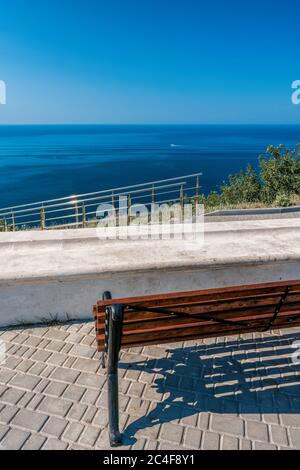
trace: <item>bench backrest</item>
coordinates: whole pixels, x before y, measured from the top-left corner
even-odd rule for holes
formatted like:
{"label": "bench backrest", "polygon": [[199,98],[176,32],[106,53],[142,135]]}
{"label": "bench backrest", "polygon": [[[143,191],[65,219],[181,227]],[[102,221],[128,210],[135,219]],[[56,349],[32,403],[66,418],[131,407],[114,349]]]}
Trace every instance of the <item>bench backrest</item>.
{"label": "bench backrest", "polygon": [[184,292],[107,300],[97,302],[93,309],[96,325],[96,336],[99,351],[103,351],[105,336],[105,312],[107,307],[116,304],[124,304],[123,327],[121,347],[130,347],[188,340],[192,339],[244,333],[276,328],[280,329],[300,325],[300,281],[290,281],[288,282],[279,282]]}

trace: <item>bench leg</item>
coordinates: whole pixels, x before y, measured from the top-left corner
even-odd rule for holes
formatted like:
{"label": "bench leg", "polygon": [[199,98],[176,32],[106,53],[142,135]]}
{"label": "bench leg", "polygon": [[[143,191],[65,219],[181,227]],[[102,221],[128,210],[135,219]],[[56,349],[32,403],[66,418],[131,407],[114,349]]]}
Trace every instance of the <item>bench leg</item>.
{"label": "bench leg", "polygon": [[[101,356],[101,368],[106,368],[107,362],[108,342],[109,322],[109,313],[107,313],[107,309],[105,309],[105,340],[104,349]],[[105,291],[102,296],[102,300],[108,300],[112,299],[111,293],[109,291]]]}
{"label": "bench leg", "polygon": [[119,430],[119,414],[118,391],[118,367],[119,353],[121,341],[123,314],[123,305],[113,305],[110,309],[108,345],[108,369],[107,373],[108,387],[108,404],[109,426],[109,437],[111,446],[118,446],[123,442]]}

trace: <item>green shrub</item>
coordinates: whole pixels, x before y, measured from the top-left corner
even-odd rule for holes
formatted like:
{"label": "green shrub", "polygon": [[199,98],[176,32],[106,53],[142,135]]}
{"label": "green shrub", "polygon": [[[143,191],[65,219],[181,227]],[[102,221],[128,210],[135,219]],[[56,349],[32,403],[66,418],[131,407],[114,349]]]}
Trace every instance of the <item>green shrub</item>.
{"label": "green shrub", "polygon": [[205,205],[211,207],[217,207],[223,205],[229,206],[261,202],[268,205],[274,203],[279,206],[284,207],[291,205],[293,197],[300,195],[300,144],[295,148],[288,149],[282,145],[276,146],[269,146],[266,151],[266,154],[259,157],[259,173],[250,165],[247,166],[246,170],[242,170],[238,173],[229,176],[228,183],[223,183],[220,188],[220,192],[211,192],[205,199]]}
{"label": "green shrub", "polygon": [[275,199],[274,204],[279,207],[287,207],[291,205],[291,198],[289,195],[285,194],[277,194],[276,198]]}
{"label": "green shrub", "polygon": [[260,195],[261,187],[255,170],[252,165],[249,164],[244,172],[242,169],[239,173],[229,176],[229,180],[228,184],[224,184],[221,186],[221,190],[224,202],[227,204],[234,204],[254,202],[258,201],[260,199]]}
{"label": "green shrub", "polygon": [[269,146],[265,155],[259,157],[260,170],[260,178],[262,186],[261,195],[263,201],[267,203],[273,203],[277,197],[281,197],[282,195],[289,196],[296,194],[300,194],[300,162],[299,158],[300,152],[300,145],[298,145],[296,149],[288,149],[282,145],[277,146],[279,147]]}
{"label": "green shrub", "polygon": [[214,208],[212,207],[217,207],[221,206],[224,202],[222,197],[218,192],[214,191],[213,191],[209,193],[203,200],[205,207],[209,207]]}

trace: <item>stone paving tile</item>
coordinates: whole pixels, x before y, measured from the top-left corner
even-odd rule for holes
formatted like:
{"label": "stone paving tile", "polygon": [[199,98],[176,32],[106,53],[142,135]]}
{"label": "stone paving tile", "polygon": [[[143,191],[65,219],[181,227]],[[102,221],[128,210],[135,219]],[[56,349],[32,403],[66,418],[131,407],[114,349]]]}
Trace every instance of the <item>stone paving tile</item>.
{"label": "stone paving tile", "polygon": [[47,438],[41,435],[37,434],[31,434],[27,441],[25,443],[22,448],[22,450],[40,450],[45,442]]}
{"label": "stone paving tile", "polygon": [[290,432],[292,446],[296,449],[300,450],[300,429],[291,429]]}
{"label": "stone paving tile", "polygon": [[69,401],[62,399],[57,400],[57,399],[50,397],[45,397],[39,405],[38,408],[39,411],[46,413],[50,415],[56,415],[64,417],[67,413],[71,407],[72,403]]}
{"label": "stone paving tile", "polygon": [[23,445],[30,436],[30,433],[22,430],[11,428],[1,441],[1,447],[2,447],[6,450],[17,450],[21,449]]}
{"label": "stone paving tile", "polygon": [[52,379],[59,380],[65,383],[69,383],[73,384],[76,380],[80,374],[80,372],[71,369],[59,367],[57,367],[51,375]]}
{"label": "stone paving tile", "polygon": [[254,450],[277,450],[277,448],[276,446],[266,442],[262,443],[263,442],[254,442]]}
{"label": "stone paving tile", "polygon": [[18,403],[25,393],[25,392],[26,391],[17,389],[10,387],[8,387],[5,392],[1,395],[1,402],[11,404],[13,405]]}
{"label": "stone paving tile", "polygon": [[176,444],[180,444],[182,440],[183,432],[183,427],[179,425],[177,425],[170,423],[166,423],[162,425],[162,429],[160,433],[160,437],[162,440],[166,440]]}
{"label": "stone paving tile", "polygon": [[73,368],[80,371],[85,371],[94,373],[98,370],[100,366],[100,362],[98,360],[94,360],[82,358],[78,358],[75,363],[74,362]]}
{"label": "stone paving tile", "polygon": [[200,444],[202,435],[202,431],[199,430],[192,427],[188,427],[186,430],[184,438],[184,445],[192,449],[200,449]]}
{"label": "stone paving tile", "polygon": [[46,443],[43,445],[42,450],[63,450],[67,449],[68,445],[68,444],[60,440],[52,438],[48,439],[47,439]]}
{"label": "stone paving tile", "polygon": [[[95,419],[95,417],[98,411],[98,408],[95,406],[89,406],[86,412],[83,417],[82,421],[89,424],[92,424]],[[98,423],[97,424],[98,426]]]}
{"label": "stone paving tile", "polygon": [[48,359],[47,362],[47,363],[52,364],[57,366],[61,366],[67,361],[68,357],[67,355],[56,352],[58,353],[51,354]]}
{"label": "stone paving tile", "polygon": [[239,443],[239,450],[251,450],[252,448],[252,442],[250,440],[246,439],[241,439]]}
{"label": "stone paving tile", "polygon": [[95,352],[92,348],[87,345],[77,344],[75,344],[69,352],[69,353],[71,356],[87,358],[91,358],[93,357]]}
{"label": "stone paving tile", "polygon": [[40,381],[41,379],[38,377],[32,375],[26,374],[17,373],[14,378],[10,381],[10,385],[13,386],[19,387],[19,388],[27,390],[32,391]]}
{"label": "stone paving tile", "polygon": [[42,433],[59,439],[68,424],[67,420],[51,416],[43,427],[42,429]]}
{"label": "stone paving tile", "polygon": [[251,421],[249,421],[246,425],[248,438],[255,440],[261,441],[268,442],[269,438],[269,434],[267,425],[263,423]]}
{"label": "stone paving tile", "polygon": [[96,427],[89,426],[85,426],[85,428],[83,432],[80,437],[79,442],[84,445],[91,447],[93,447],[100,433],[100,429]]}
{"label": "stone paving tile", "polygon": [[88,406],[81,403],[73,403],[67,415],[68,418],[80,422],[85,414]]}
{"label": "stone paving tile", "polygon": [[207,431],[206,430],[203,434],[202,445],[202,449],[205,450],[219,450],[220,446],[220,438],[219,434],[213,432]]}
{"label": "stone paving tile", "polygon": [[271,439],[273,443],[282,446],[288,446],[288,440],[287,429],[283,427],[275,425],[273,425],[270,427],[271,435]]}
{"label": "stone paving tile", "polygon": [[98,407],[99,405],[100,399],[99,401],[100,395],[100,390],[96,390],[90,389],[91,390],[86,390],[80,401],[85,404],[90,405],[95,405],[97,401],[97,403]]}
{"label": "stone paving tile", "polygon": [[54,381],[49,381],[49,382],[48,386],[44,389],[44,393],[47,395],[53,396],[56,397],[60,397],[66,389],[68,386],[68,384],[67,383],[59,382],[52,380]]}
{"label": "stone paving tile", "polygon": [[9,426],[0,424],[0,440],[2,439],[9,430],[10,428]]}
{"label": "stone paving tile", "polygon": [[17,426],[37,432],[42,428],[43,424],[47,421],[48,417],[47,415],[41,413],[37,413],[33,411],[30,411],[24,408],[23,409],[19,409],[19,410],[12,420],[11,423],[12,426]]}
{"label": "stone paving tile", "polygon": [[212,418],[211,426],[212,430],[223,433],[234,434],[232,435],[241,436],[241,438],[244,434],[244,422],[242,419],[234,417],[235,416],[221,415],[213,415]]}
{"label": "stone paving tile", "polygon": [[239,440],[236,438],[231,436],[225,435],[223,435],[221,441],[221,449],[224,450],[239,450]]}
{"label": "stone paving tile", "polygon": [[81,400],[86,390],[84,387],[80,387],[76,385],[68,385],[68,386],[63,393],[63,398],[71,400],[74,402],[77,401],[81,402]]}
{"label": "stone paving tile", "polygon": [[58,341],[52,340],[46,345],[46,349],[53,352],[59,352],[64,348],[65,344],[63,341]]}
{"label": "stone paving tile", "polygon": [[82,424],[77,422],[70,422],[68,426],[63,435],[63,440],[67,441],[68,442],[76,443],[79,439],[80,436],[85,428],[86,427]]}
{"label": "stone paving tile", "polygon": [[[300,450],[300,369],[291,362],[292,342],[300,339],[300,328],[280,332],[250,334],[232,337],[175,343],[162,346],[140,347],[122,351],[119,370],[120,396],[120,426],[124,433],[124,449],[169,449],[173,450],[194,449],[232,450],[295,449]],[[0,330],[0,336],[6,343],[6,360],[0,367],[0,446],[7,449],[109,449],[107,426],[106,370],[100,368],[99,354],[95,350],[94,326],[92,322],[73,322],[49,327],[12,328]]]}
{"label": "stone paving tile", "polygon": [[105,383],[106,381],[106,377],[103,377],[96,374],[81,372],[79,376],[76,381],[76,384],[85,386],[89,388],[89,389],[93,388],[97,390],[101,389]]}
{"label": "stone paving tile", "polygon": [[0,412],[0,423],[4,424],[8,424],[20,409],[15,406],[7,405],[5,407],[4,405]]}

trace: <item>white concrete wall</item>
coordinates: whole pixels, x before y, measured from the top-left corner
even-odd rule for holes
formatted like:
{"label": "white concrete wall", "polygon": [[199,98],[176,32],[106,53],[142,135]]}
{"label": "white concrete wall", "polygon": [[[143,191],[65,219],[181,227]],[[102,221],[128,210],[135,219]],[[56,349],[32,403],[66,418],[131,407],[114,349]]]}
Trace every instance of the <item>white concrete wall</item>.
{"label": "white concrete wall", "polygon": [[300,219],[284,219],[240,222],[207,223],[204,247],[195,242],[147,240],[141,241],[108,241],[98,240],[95,229],[69,230],[42,232],[1,233],[0,238],[0,326],[41,321],[49,319],[53,316],[63,319],[70,318],[91,318],[92,304],[100,298],[104,290],[110,290],[114,298],[119,297],[189,290],[284,280],[300,279]]}

